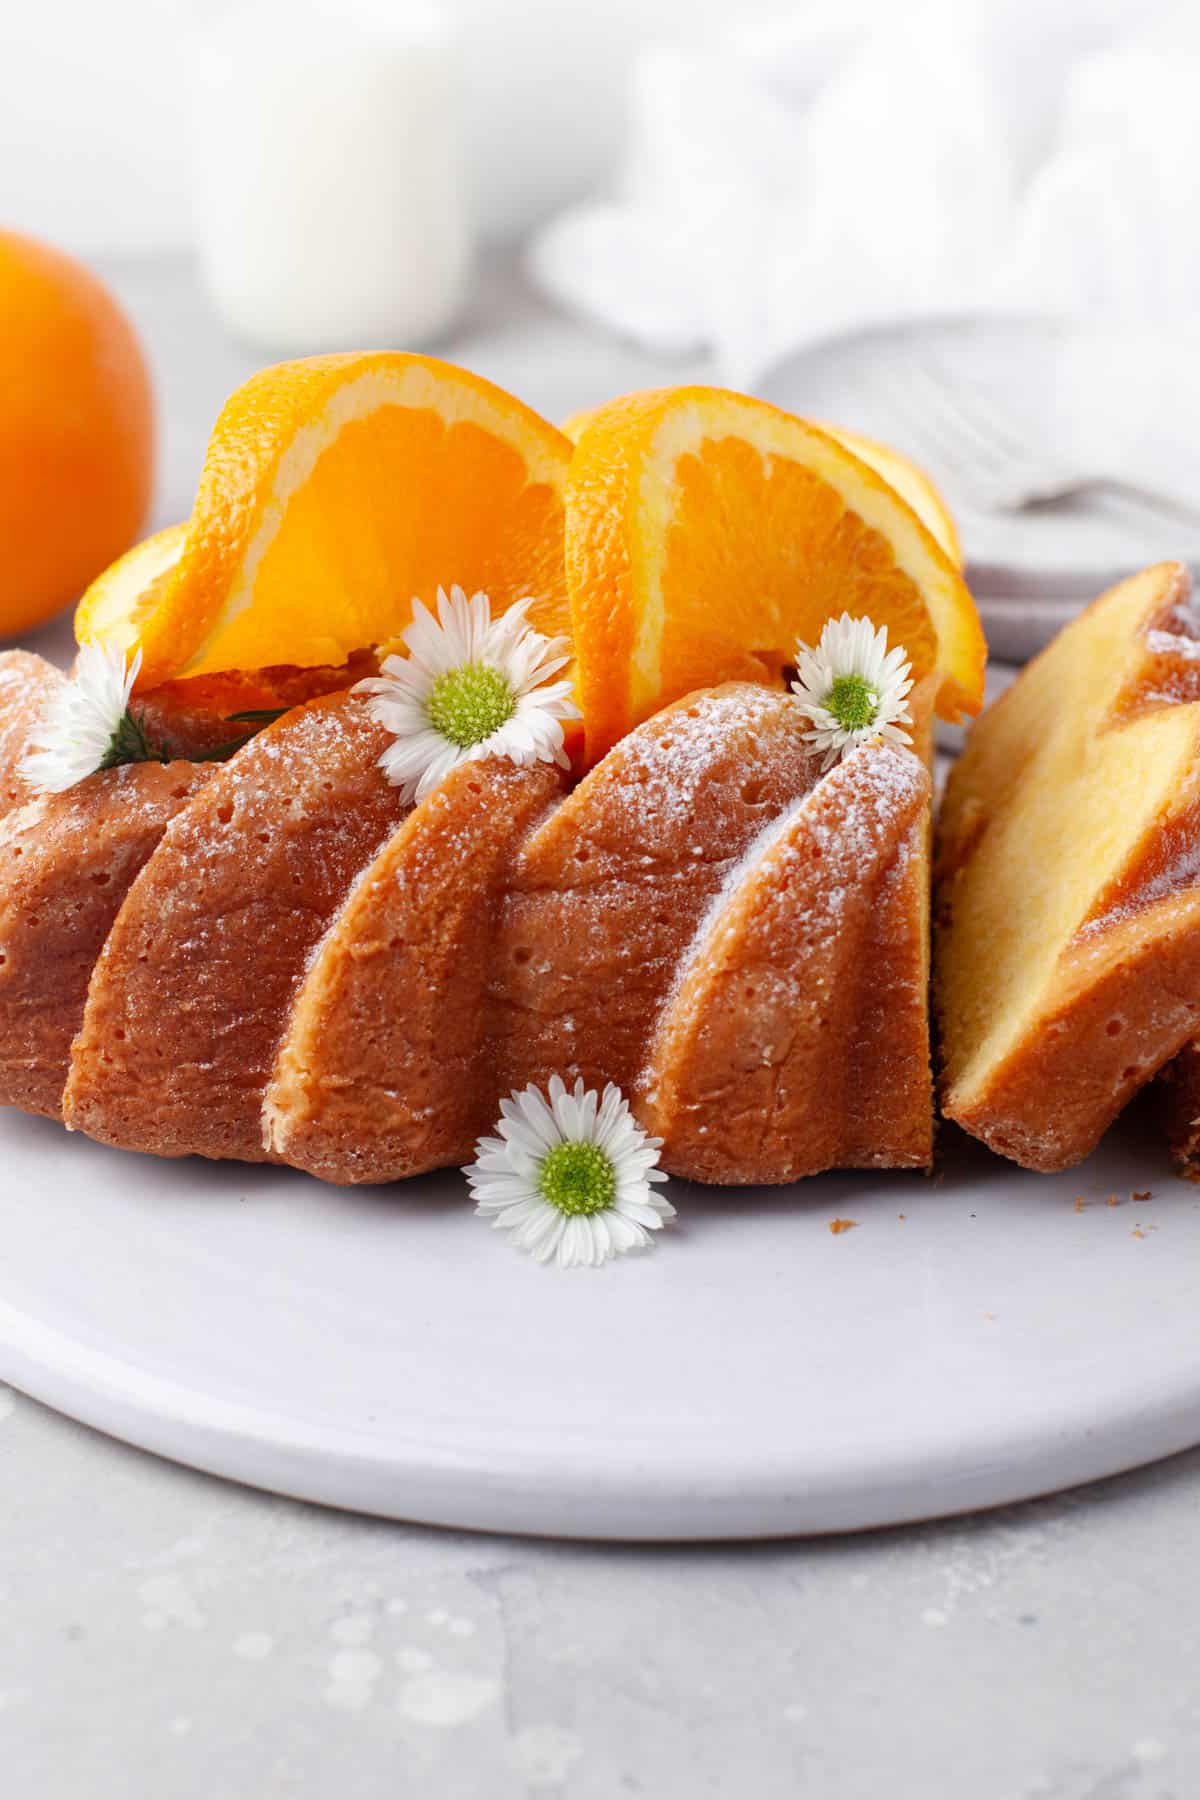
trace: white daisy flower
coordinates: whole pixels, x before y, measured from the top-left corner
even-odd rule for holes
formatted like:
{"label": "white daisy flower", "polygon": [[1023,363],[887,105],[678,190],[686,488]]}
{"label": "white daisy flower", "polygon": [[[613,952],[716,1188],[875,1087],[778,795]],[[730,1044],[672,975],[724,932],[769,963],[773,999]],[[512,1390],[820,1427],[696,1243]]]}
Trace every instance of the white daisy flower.
{"label": "white daisy flower", "polygon": [[814,729],[805,734],[806,740],[825,752],[822,769],[829,768],[859,742],[878,739],[897,744],[911,744],[911,713],[905,699],[913,687],[909,662],[902,647],[888,651],[886,626],[877,630],[868,618],[853,619],[845,612],[839,619],[826,621],[817,649],[799,643],[796,652],[797,679],[791,686]]}
{"label": "white daisy flower", "polygon": [[653,1244],[651,1234],[675,1217],[675,1208],[652,1188],[668,1178],[657,1166],[661,1140],[647,1135],[635,1122],[619,1089],[609,1082],[601,1095],[577,1079],[572,1092],[554,1075],[546,1096],[533,1084],[502,1102],[497,1137],[483,1137],[476,1146],[476,1162],[464,1170],[476,1201],[476,1214],[491,1218],[495,1229],[511,1231],[513,1244],[543,1263],[555,1259],[560,1267],[597,1266],[610,1257]]}
{"label": "white daisy flower", "polygon": [[128,762],[163,759],[129,711],[129,699],[141,665],[140,649],[127,666],[124,652],[89,642],[80,648],[73,676],[54,694],[43,717],[31,736],[29,750],[19,766],[23,779],[39,793],[64,792],[99,770]]}
{"label": "white daisy flower", "polygon": [[371,694],[370,711],[396,738],[379,759],[390,781],[408,801],[423,799],[458,763],[489,756],[502,756],[524,767],[543,760],[568,767],[561,721],[580,717],[570,682],[549,680],[570,661],[570,645],[566,638],[548,639],[528,625],[525,614],[532,600],[523,598],[493,622],[488,596],[481,592],[468,598],[461,587],[453,586],[449,598],[438,588],[436,617],[419,601],[414,602],[414,621],[402,635],[408,656],[390,655],[383,662],[381,676],[358,683],[356,691]]}

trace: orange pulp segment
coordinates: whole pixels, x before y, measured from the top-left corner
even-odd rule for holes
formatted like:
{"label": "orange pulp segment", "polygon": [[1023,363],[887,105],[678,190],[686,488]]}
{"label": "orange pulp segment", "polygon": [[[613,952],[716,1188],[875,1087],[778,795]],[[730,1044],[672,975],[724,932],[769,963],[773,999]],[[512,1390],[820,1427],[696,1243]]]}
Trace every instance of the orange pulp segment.
{"label": "orange pulp segment", "polygon": [[[414,596],[431,605],[439,585],[485,590],[496,614],[532,595],[531,622],[552,636],[570,630],[563,564],[563,506],[571,445],[558,431],[517,400],[472,373],[424,356],[382,352],[322,356],[266,368],[238,390],[224,406],[210,441],[193,513],[180,541],[151,540],[92,587],[77,611],[76,637],[143,651],[139,690],[176,678],[281,665],[338,666],[356,651],[392,640],[410,623]],[[137,590],[139,567],[155,578]]]}
{"label": "orange pulp segment", "polygon": [[829,433],[757,400],[718,389],[690,387],[631,394],[591,413],[578,438],[567,490],[566,556],[588,763],[593,762],[641,719],[696,687],[730,679],[778,679],[799,641],[815,643],[826,620],[845,611],[887,627],[891,645],[903,645],[916,677],[939,674],[938,712],[948,719],[979,710],[987,648],[974,604],[957,567],[911,507],[882,476]]}

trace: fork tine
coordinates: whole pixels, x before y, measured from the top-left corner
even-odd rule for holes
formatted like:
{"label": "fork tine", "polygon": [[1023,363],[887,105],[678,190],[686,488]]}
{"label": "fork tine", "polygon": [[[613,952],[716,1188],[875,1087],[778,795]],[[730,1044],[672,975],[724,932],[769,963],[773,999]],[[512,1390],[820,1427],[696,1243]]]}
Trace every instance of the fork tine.
{"label": "fork tine", "polygon": [[977,415],[964,400],[964,392],[944,370],[923,362],[917,365],[928,396],[936,406],[947,431],[960,446],[960,450],[983,475],[992,480],[1002,479],[1012,466],[1014,452],[1001,438],[982,429]]}
{"label": "fork tine", "polygon": [[967,432],[960,417],[946,404],[943,389],[915,362],[890,372],[883,383],[890,415],[904,422],[904,442],[900,447],[913,446],[921,460],[929,465],[932,475],[976,509],[989,510],[996,490],[995,472],[981,453],[978,441]]}
{"label": "fork tine", "polygon": [[1011,425],[1006,428],[1004,419],[986,399],[981,389],[955,380],[943,366],[938,366],[933,376],[942,385],[948,405],[956,410],[963,424],[982,444],[994,450],[998,459],[1025,465],[1029,459],[1028,446]]}

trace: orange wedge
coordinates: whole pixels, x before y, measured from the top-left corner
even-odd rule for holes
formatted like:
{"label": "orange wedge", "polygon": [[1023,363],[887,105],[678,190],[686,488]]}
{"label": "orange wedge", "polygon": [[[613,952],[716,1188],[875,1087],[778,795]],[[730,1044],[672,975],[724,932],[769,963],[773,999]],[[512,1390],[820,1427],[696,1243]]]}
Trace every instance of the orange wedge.
{"label": "orange wedge", "polygon": [[496,611],[532,595],[531,621],[550,635],[570,630],[563,564],[563,506],[571,445],[557,430],[503,391],[469,372],[423,356],[380,352],[316,357],[263,370],[227,401],[210,440],[193,514],[180,539],[161,533],[116,565],[86,593],[76,616],[76,637],[142,650],[141,691],[171,679],[284,664],[305,667],[341,664],[355,651],[392,640],[411,622],[413,597],[432,603],[439,585],[486,590]]}
{"label": "orange wedge", "polygon": [[[929,475],[909,458],[890,446],[851,430],[820,421],[819,427],[875,470],[907,503],[954,563],[961,568],[964,562],[960,536],[946,500]],[[576,443],[598,409],[585,409],[572,414],[561,424],[562,433]]]}
{"label": "orange wedge", "polygon": [[821,422],[820,427],[884,479],[910,507],[954,564],[961,569],[964,562],[962,547],[957,527],[943,496],[929,475],[906,456],[887,445],[842,427],[837,427]]}
{"label": "orange wedge", "polygon": [[602,408],[579,409],[561,422],[560,430],[573,444],[577,442],[583,431]]}
{"label": "orange wedge", "polygon": [[722,390],[693,387],[633,394],[594,411],[579,434],[567,489],[566,559],[588,762],[594,761],[641,719],[695,688],[728,679],[777,679],[799,640],[815,644],[824,621],[844,610],[888,628],[890,644],[904,646],[917,679],[933,671],[940,677],[938,711],[948,719],[977,711],[982,702],[986,645],[973,601],[957,566],[910,505],[878,472],[829,433],[759,401]]}
{"label": "orange wedge", "polygon": [[127,652],[135,648],[141,628],[163,602],[165,588],[171,581],[188,536],[187,523],[168,527],[133,547],[96,578],[78,604],[75,619],[77,641],[110,643]]}

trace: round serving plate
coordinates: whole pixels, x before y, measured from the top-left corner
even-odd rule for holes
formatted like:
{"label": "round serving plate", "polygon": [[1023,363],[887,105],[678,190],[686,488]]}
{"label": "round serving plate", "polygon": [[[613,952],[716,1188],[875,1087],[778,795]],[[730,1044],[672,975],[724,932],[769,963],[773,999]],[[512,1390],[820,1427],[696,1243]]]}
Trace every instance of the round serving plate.
{"label": "round serving plate", "polygon": [[1154,1139],[1129,1127],[1080,1169],[1056,1178],[1029,1176],[948,1133],[938,1177],[836,1174],[782,1190],[719,1191],[672,1185],[680,1219],[652,1253],[569,1274],[532,1265],[472,1214],[462,1178],[452,1174],[382,1189],[336,1190],[289,1171],[147,1159],[105,1150],[49,1122],[0,1117],[0,1379],[113,1436],[207,1471],[310,1500],[439,1525],[592,1538],[734,1538],[866,1528],[1012,1501],[1128,1468],[1200,1442],[1200,1349],[1193,1275],[1200,1258],[1200,1192],[1173,1178]]}

